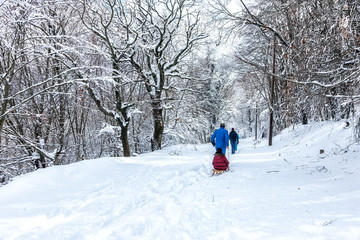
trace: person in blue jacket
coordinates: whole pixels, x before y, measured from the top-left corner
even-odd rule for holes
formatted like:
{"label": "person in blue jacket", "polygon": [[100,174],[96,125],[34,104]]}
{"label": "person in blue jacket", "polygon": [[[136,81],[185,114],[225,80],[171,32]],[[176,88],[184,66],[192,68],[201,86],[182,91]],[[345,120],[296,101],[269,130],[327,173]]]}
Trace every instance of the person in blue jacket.
{"label": "person in blue jacket", "polygon": [[221,122],[220,127],[220,128],[215,130],[211,137],[211,142],[215,148],[216,149],[220,148],[222,149],[222,153],[225,154],[226,152],[226,148],[230,147],[229,146],[229,137],[228,132],[225,128],[225,124]]}

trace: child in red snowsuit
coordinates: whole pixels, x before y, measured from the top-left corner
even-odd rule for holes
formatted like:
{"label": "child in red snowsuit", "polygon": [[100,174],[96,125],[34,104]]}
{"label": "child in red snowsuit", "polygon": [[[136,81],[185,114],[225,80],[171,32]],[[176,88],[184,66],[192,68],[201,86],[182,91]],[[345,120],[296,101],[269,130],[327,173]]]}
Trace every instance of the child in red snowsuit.
{"label": "child in red snowsuit", "polygon": [[220,148],[218,148],[213,159],[213,163],[214,169],[219,170],[227,170],[229,166],[229,163],[226,157],[222,152],[222,149]]}

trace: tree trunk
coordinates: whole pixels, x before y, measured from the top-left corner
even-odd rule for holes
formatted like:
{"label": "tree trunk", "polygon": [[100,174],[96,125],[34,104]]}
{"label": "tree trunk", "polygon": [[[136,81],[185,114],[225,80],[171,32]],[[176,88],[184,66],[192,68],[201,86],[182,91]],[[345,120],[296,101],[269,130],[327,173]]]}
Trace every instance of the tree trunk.
{"label": "tree trunk", "polygon": [[272,146],[273,129],[273,125],[274,119],[273,121],[274,103],[274,94],[275,76],[275,66],[276,42],[276,36],[274,33],[273,51],[273,55],[272,72],[272,76],[270,90],[270,111],[269,134],[269,141],[268,146]]}
{"label": "tree trunk", "polygon": [[258,107],[256,103],[256,107],[255,120],[255,140],[259,139],[258,138]]}
{"label": "tree trunk", "polygon": [[161,101],[159,100],[154,100],[152,103],[152,108],[153,120],[154,128],[153,137],[151,140],[151,147],[152,151],[153,151],[161,149],[162,140],[164,129],[162,118],[162,114]]}
{"label": "tree trunk", "polygon": [[128,126],[130,125],[126,124],[126,126],[123,126],[121,123],[120,127],[121,125],[121,140],[123,148],[123,153],[124,157],[129,157],[130,155],[130,147],[128,139]]}
{"label": "tree trunk", "polygon": [[133,139],[134,143],[134,152],[136,153],[140,153],[139,146],[139,135],[138,135],[136,130],[135,128],[135,124],[134,119],[131,120],[132,126],[132,133],[134,140]]}

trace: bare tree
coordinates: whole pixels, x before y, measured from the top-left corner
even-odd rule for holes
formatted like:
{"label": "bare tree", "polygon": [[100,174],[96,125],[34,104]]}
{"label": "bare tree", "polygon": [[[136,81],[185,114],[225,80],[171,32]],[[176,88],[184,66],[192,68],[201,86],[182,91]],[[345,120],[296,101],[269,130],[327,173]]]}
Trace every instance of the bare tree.
{"label": "bare tree", "polygon": [[[359,42],[355,37],[359,27],[359,15],[358,4],[353,1],[340,2],[336,1],[308,1],[274,0],[254,3],[254,9],[240,1],[244,11],[235,13],[230,11],[222,1],[217,1],[216,8],[228,23],[233,20],[232,30],[240,35],[252,34],[255,26],[260,36],[246,39],[255,51],[250,52],[244,47],[237,53],[237,58],[241,63],[251,67],[257,72],[276,78],[275,86],[275,101],[274,108],[275,112],[276,132],[291,124],[299,122],[305,123],[309,120],[325,120],[347,118],[354,112],[354,103],[358,102],[359,68],[358,54]],[[264,55],[267,51],[260,51],[268,46],[273,34],[279,39],[275,54],[276,72],[275,76],[269,67],[268,56]],[[260,37],[270,40],[268,44],[258,41]],[[253,60],[263,58],[263,61]]]}
{"label": "bare tree", "polygon": [[163,92],[172,87],[171,81],[167,81],[168,78],[182,78],[186,76],[177,68],[181,62],[188,53],[190,53],[197,42],[207,37],[201,30],[199,24],[199,10],[193,9],[195,2],[191,1],[168,0],[166,1],[156,1],[152,2],[148,1],[136,1],[134,15],[137,20],[137,25],[142,27],[138,29],[131,29],[135,33],[136,45],[141,47],[132,49],[127,56],[131,65],[135,68],[144,84],[148,93],[152,110],[153,124],[152,150],[160,149],[164,130],[163,109]]}
{"label": "bare tree", "polygon": [[[75,22],[68,21],[69,8],[63,3],[46,5],[39,7],[35,1],[31,4],[8,2],[1,6],[4,28],[1,29],[8,32],[1,40],[1,68],[7,73],[2,76],[1,83],[5,91],[1,93],[2,108],[0,117],[1,121],[1,136],[5,129],[7,141],[5,145],[10,152],[4,152],[3,158],[16,155],[21,155],[20,159],[25,159],[34,163],[38,169],[53,164],[62,164],[62,158],[68,143],[69,124],[67,123],[69,103],[69,94],[72,90],[73,78],[71,67],[68,60],[71,53],[71,38],[69,32],[74,30]],[[17,9],[16,14],[11,13],[11,9]],[[24,153],[28,157],[23,157]]]}
{"label": "bare tree", "polygon": [[[118,1],[103,1],[105,12],[99,13],[100,6],[90,8],[91,1],[83,1],[83,7],[82,18],[85,25],[103,41],[111,57],[114,81],[120,82],[122,78],[118,73],[130,65],[137,73],[139,78],[146,90],[150,100],[153,122],[153,135],[151,141],[152,150],[160,149],[164,131],[163,108],[164,98],[163,91],[172,88],[167,78],[181,78],[183,74],[177,68],[182,59],[189,53],[198,41],[206,37],[199,29],[199,14],[197,10],[193,10],[194,0],[139,1],[126,2]],[[127,126],[129,120],[127,110],[132,104],[121,104],[122,95],[118,91],[118,111],[122,113],[122,126]],[[101,103],[97,100],[97,104],[101,109]],[[111,113],[103,108],[103,112]],[[122,132],[127,130],[123,128]]]}

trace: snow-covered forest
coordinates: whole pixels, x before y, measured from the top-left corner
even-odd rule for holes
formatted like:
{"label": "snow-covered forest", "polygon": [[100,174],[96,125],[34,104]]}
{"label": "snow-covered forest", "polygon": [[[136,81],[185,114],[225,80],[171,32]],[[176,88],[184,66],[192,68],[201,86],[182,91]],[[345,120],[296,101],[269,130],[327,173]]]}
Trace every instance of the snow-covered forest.
{"label": "snow-covered forest", "polygon": [[263,0],[255,1],[233,0],[128,0],[24,0],[20,1],[0,0],[0,184],[7,184],[14,176],[57,165],[63,165],[89,159],[104,157],[127,157],[159,150],[177,144],[193,144],[208,143],[212,132],[223,122],[237,130],[241,138],[268,139],[270,145],[275,142],[271,139],[287,127],[324,121],[345,121],[352,130],[353,142],[360,142],[360,4],[358,0]]}

